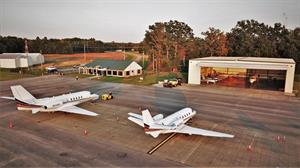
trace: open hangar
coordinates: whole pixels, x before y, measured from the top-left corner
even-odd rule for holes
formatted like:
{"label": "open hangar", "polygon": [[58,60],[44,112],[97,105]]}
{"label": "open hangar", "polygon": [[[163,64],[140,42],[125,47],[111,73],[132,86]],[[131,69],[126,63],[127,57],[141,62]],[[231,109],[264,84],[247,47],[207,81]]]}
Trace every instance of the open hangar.
{"label": "open hangar", "polygon": [[221,85],[225,86],[242,87],[248,88],[263,89],[283,91],[287,95],[293,95],[293,88],[295,68],[295,62],[293,59],[283,58],[270,58],[248,57],[206,57],[202,58],[197,58],[189,60],[189,67],[188,84],[198,84],[205,83],[207,84],[212,83]]}

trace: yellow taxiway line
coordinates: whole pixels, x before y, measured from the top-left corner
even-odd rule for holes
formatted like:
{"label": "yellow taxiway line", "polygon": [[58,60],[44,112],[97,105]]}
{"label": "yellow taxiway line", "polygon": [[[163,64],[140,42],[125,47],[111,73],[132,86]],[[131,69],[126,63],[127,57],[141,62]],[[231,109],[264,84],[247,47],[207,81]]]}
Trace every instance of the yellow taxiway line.
{"label": "yellow taxiway line", "polygon": [[162,141],[159,143],[157,145],[147,152],[147,154],[151,155],[152,154],[163,145],[173,137],[177,134],[175,133],[173,133],[170,135]]}

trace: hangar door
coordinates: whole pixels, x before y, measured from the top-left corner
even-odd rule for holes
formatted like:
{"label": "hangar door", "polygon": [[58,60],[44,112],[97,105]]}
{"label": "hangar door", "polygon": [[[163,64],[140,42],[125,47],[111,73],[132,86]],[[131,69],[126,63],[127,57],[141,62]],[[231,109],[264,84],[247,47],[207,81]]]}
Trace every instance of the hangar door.
{"label": "hangar door", "polygon": [[210,67],[201,67],[201,84],[214,84],[222,86],[236,87],[243,88],[249,88],[260,89],[280,91],[284,91],[285,80],[286,70],[266,70],[254,69],[236,68],[232,68]]}

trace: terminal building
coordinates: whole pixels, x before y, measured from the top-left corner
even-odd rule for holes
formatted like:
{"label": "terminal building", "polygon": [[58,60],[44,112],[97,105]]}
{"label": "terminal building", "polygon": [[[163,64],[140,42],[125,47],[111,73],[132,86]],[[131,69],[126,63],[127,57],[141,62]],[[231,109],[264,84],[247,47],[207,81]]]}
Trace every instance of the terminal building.
{"label": "terminal building", "polygon": [[34,65],[38,65],[44,63],[44,57],[42,54],[38,53],[2,53],[4,54],[0,54],[0,68],[12,68],[10,69],[17,68],[27,68]]}
{"label": "terminal building", "polygon": [[293,90],[295,67],[295,62],[293,59],[281,58],[273,58],[251,57],[206,57],[202,58],[197,58],[189,60],[188,84],[214,84],[224,86],[250,88],[272,90],[281,91],[287,94],[293,94]]}
{"label": "terminal building", "polygon": [[134,61],[122,60],[101,60],[99,59],[87,64],[83,66],[80,66],[78,70],[80,74],[89,74],[99,76],[108,76],[123,77],[127,77],[141,75],[142,73],[142,68],[139,64]]}

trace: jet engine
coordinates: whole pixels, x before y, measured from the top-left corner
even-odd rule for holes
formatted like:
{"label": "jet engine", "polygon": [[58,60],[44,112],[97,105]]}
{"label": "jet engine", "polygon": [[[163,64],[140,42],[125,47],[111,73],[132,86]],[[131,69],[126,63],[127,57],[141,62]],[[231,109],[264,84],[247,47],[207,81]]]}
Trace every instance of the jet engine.
{"label": "jet engine", "polygon": [[157,114],[159,115],[155,115],[153,118],[154,121],[157,121],[163,119],[163,115],[162,114]]}
{"label": "jet engine", "polygon": [[50,103],[48,104],[43,106],[44,110],[45,109],[53,108],[64,104],[63,103],[62,101],[59,102]]}

